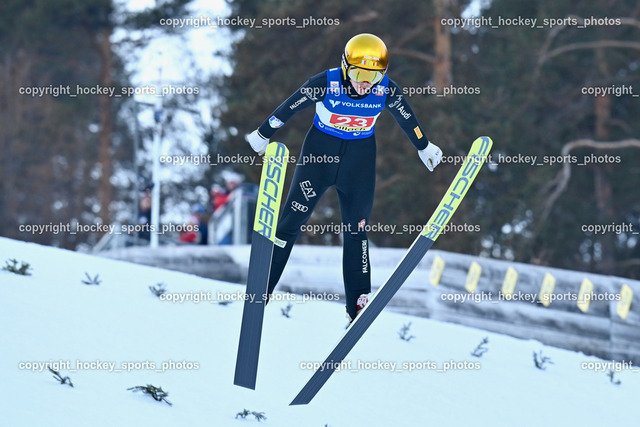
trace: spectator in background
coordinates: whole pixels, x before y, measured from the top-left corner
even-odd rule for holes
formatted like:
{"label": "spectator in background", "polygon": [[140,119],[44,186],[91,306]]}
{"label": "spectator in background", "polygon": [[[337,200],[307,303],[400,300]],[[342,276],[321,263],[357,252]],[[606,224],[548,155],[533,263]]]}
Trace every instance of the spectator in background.
{"label": "spectator in background", "polygon": [[150,239],[150,232],[151,210],[152,204],[151,195],[151,191],[154,185],[148,181],[145,177],[141,176],[138,179],[138,187],[142,194],[139,200],[138,213],[138,226],[140,226],[138,234],[138,238],[149,241]]}
{"label": "spectator in background", "polygon": [[213,225],[214,231],[211,243],[219,245],[233,244],[233,237],[234,219],[232,207],[230,202],[234,199],[233,193],[243,183],[243,176],[233,171],[226,170],[221,173],[221,176],[224,181],[224,186],[217,184],[213,184],[210,194],[214,217]]}
{"label": "spectator in background", "polygon": [[224,187],[218,184],[214,184],[210,193],[214,212],[226,204],[229,200],[231,194],[243,181],[243,177],[239,174],[232,171],[225,171],[221,174],[225,185]]}
{"label": "spectator in background", "polygon": [[138,237],[145,240],[150,240],[150,232],[151,208],[152,204],[149,190],[144,190],[143,197],[140,199],[139,206],[138,225],[142,226],[138,234]]}
{"label": "spectator in background", "polygon": [[200,239],[199,244],[202,245],[208,245],[208,224],[211,214],[212,213],[206,211],[203,205],[198,205],[198,207],[194,215],[195,215],[198,221],[200,235]]}
{"label": "spectator in background", "polygon": [[180,241],[184,243],[207,245],[208,243],[208,222],[209,216],[203,205],[199,204],[194,206],[188,223],[189,229],[180,234]]}
{"label": "spectator in background", "polygon": [[210,194],[212,202],[213,211],[215,211],[226,203],[229,196],[226,191],[224,187],[219,184],[215,183],[212,187]]}

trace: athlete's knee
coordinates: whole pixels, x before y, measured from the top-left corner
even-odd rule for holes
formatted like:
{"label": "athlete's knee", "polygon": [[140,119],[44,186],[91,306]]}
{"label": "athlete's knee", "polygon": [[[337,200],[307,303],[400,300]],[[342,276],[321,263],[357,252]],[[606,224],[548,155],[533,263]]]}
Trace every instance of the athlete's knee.
{"label": "athlete's knee", "polygon": [[363,230],[358,230],[356,227],[355,232],[353,227],[348,227],[347,229],[343,230],[343,236],[345,240],[355,241],[359,242],[360,241],[364,241],[368,240],[367,232]]}
{"label": "athlete's knee", "polygon": [[281,235],[286,237],[280,237],[284,239],[289,238],[294,238],[298,236],[302,230],[302,225],[306,223],[306,217],[301,217],[290,212],[285,212],[279,221],[277,228],[277,235]]}

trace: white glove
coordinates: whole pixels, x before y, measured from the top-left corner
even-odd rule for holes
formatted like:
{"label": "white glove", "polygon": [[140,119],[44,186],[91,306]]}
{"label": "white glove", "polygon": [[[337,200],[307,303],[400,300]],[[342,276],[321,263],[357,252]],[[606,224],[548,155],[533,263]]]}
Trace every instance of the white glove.
{"label": "white glove", "polygon": [[260,134],[258,130],[254,130],[252,133],[245,135],[245,140],[251,145],[252,149],[258,153],[259,155],[263,155],[269,142],[269,139],[264,137]]}
{"label": "white glove", "polygon": [[434,168],[439,164],[442,158],[442,152],[440,148],[431,142],[430,141],[426,148],[418,151],[419,156],[423,163],[425,164],[429,171],[433,172]]}

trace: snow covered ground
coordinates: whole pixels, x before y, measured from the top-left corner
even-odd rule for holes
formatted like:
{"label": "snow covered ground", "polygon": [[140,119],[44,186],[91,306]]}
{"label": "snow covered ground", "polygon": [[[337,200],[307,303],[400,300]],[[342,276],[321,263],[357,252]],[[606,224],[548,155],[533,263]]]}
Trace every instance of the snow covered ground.
{"label": "snow covered ground", "polygon": [[[281,427],[318,426],[566,426],[636,425],[640,416],[640,370],[579,354],[476,329],[384,311],[345,361],[344,369],[333,375],[309,406],[287,406],[312,373],[307,364],[322,361],[345,330],[344,306],[339,302],[288,300],[284,297],[267,308],[256,392],[232,385],[242,306],[238,301],[224,306],[217,301],[242,297],[242,287],[195,276],[0,238],[0,265],[10,258],[28,262],[33,267],[31,277],[0,271],[0,390],[0,424],[8,426],[73,426],[88,425],[221,426],[268,425]],[[172,406],[126,388],[149,384],[163,388]],[[160,282],[165,282],[168,296],[187,299],[182,302],[163,301],[148,290]],[[72,380],[74,388],[58,383],[45,367],[47,362]],[[532,353],[541,351],[553,361],[543,371],[534,366]],[[488,351],[480,359],[469,355],[485,336],[489,338]],[[265,414],[266,420],[235,418],[243,409]],[[398,331],[410,323],[411,341],[400,340]],[[84,285],[85,273],[102,281],[99,285]],[[613,379],[622,383],[614,385],[604,371],[617,370]],[[291,303],[288,319],[281,312]]]}

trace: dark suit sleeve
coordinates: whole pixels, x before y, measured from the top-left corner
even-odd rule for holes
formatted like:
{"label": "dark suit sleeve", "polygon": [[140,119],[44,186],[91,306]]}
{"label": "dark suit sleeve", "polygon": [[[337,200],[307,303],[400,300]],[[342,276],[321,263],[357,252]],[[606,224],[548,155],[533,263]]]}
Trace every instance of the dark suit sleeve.
{"label": "dark suit sleeve", "polygon": [[279,106],[273,112],[261,125],[258,130],[260,134],[266,138],[271,138],[277,131],[281,127],[292,117],[298,112],[303,110],[323,100],[327,90],[327,75],[325,71],[312,77],[306,82]]}
{"label": "dark suit sleeve", "polygon": [[427,135],[423,128],[420,125],[410,105],[404,96],[402,90],[395,81],[389,79],[389,89],[386,101],[386,108],[390,113],[416,148],[419,150],[426,148],[429,143]]}

